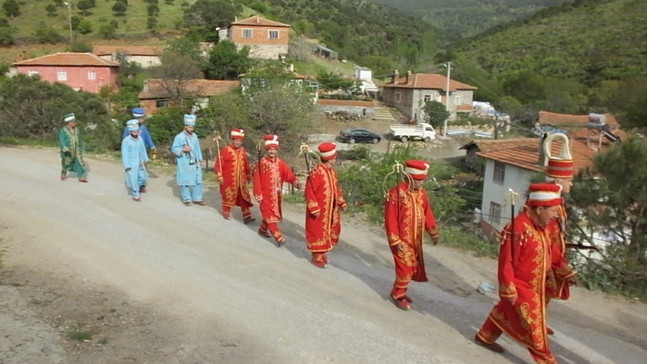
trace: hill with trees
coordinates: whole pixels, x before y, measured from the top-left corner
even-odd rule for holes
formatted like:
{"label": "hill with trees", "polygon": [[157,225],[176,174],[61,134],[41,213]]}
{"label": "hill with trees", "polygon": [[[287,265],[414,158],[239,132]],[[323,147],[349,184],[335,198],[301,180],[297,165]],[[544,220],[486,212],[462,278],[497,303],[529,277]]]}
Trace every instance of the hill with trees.
{"label": "hill with trees", "polygon": [[581,0],[574,4],[545,10],[528,19],[483,34],[450,50],[443,57],[453,61],[453,76],[479,87],[477,99],[495,101],[502,110],[514,112],[521,105],[526,107],[527,115],[537,115],[532,112],[540,109],[573,114],[613,111],[627,124],[627,108],[633,108],[645,115],[637,105],[645,105],[647,90],[647,27],[645,22],[647,10],[642,0]]}
{"label": "hill with trees", "polygon": [[543,9],[561,5],[568,0],[491,0],[487,1],[479,0],[372,0],[373,2],[383,4],[400,10],[404,13],[420,18],[454,38],[471,37],[495,26],[508,23],[512,21],[530,16]]}

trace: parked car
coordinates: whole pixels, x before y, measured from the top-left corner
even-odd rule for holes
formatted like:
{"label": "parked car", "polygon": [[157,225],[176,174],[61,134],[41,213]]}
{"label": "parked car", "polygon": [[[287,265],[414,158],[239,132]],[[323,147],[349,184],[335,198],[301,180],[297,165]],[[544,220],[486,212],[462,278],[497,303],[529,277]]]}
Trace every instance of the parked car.
{"label": "parked car", "polygon": [[377,144],[381,141],[381,136],[378,134],[362,128],[350,128],[340,132],[340,140],[352,144],[356,142],[361,142]]}

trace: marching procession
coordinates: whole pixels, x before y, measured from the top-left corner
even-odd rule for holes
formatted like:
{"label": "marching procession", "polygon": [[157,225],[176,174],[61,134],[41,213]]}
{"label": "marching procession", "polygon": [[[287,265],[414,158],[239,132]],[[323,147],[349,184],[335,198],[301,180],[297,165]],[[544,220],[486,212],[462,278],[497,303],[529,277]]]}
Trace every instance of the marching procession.
{"label": "marching procession", "polygon": [[[493,308],[474,337],[475,343],[489,350],[500,353],[506,350],[495,341],[504,333],[527,348],[536,363],[558,363],[551,352],[548,338],[553,332],[547,324],[546,313],[550,299],[569,299],[569,287],[577,282],[566,257],[565,225],[566,217],[563,195],[571,191],[574,168],[567,138],[553,133],[547,142],[547,164],[545,182],[530,184],[524,207],[501,232],[498,274],[500,300]],[[305,200],[305,245],[311,254],[311,264],[324,270],[330,264],[328,254],[340,241],[342,212],[348,207],[335,168],[338,155],[336,145],[329,141],[318,145],[316,152],[302,147],[308,173],[303,186],[286,161],[279,157],[279,135],[263,136],[264,155],[254,164],[250,163],[247,152],[243,146],[246,131],[234,127],[229,134],[230,143],[221,149],[213,166],[221,197],[221,213],[224,220],[231,221],[234,206],[240,208],[244,225],[256,222],[252,215],[253,199],[259,204],[261,219],[258,229],[259,235],[273,240],[278,248],[287,242],[279,226],[282,219],[282,199],[285,183],[304,192]],[[395,275],[389,296],[396,307],[404,311],[412,309],[413,299],[406,293],[411,281],[427,283],[423,249],[424,233],[429,235],[434,246],[440,241],[440,230],[432,208],[433,204],[423,186],[430,170],[430,162],[412,159],[395,166],[399,179],[385,194],[384,208],[385,246],[393,255]],[[176,160],[176,182],[179,188],[181,201],[186,206],[206,206],[203,196],[203,158],[198,137],[195,132],[197,116],[188,114],[183,119],[184,128],[173,140],[171,151]],[[155,155],[156,147],[145,125],[145,110],[136,107],[132,112],[133,118],[126,123],[121,148],[127,191],[134,202],[142,202],[141,194],[147,192],[147,178],[148,149]],[[71,113],[62,117],[65,124],[60,130],[61,181],[67,181],[69,171],[75,172],[79,182],[87,183],[88,179],[83,156],[83,137],[76,125],[75,115]],[[562,138],[560,157],[550,155],[552,140]]]}

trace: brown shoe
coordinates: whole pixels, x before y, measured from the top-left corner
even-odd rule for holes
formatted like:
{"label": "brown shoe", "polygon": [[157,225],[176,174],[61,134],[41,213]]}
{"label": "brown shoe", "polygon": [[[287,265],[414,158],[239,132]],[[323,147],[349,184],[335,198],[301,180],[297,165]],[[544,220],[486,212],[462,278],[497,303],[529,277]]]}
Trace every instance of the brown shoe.
{"label": "brown shoe", "polygon": [[146,186],[140,186],[139,191],[141,193],[146,193],[147,191]]}
{"label": "brown shoe", "polygon": [[207,204],[206,202],[202,201],[194,201],[193,204],[201,206],[206,206]]}
{"label": "brown shoe", "polygon": [[67,175],[61,175],[60,177],[61,181],[66,181],[67,179]]}
{"label": "brown shoe", "polygon": [[85,178],[81,178],[83,179],[79,179],[79,182],[84,183],[88,183],[88,180]]}
{"label": "brown shoe", "polygon": [[223,218],[227,220],[231,220],[231,213],[229,212],[223,212]]}
{"label": "brown shoe", "polygon": [[401,298],[397,299],[393,297],[391,297],[396,306],[402,310],[410,310],[411,307],[405,298]]}
{"label": "brown shoe", "polygon": [[276,241],[276,246],[279,247],[283,246],[283,245],[285,242],[285,238],[282,237],[277,240]]}
{"label": "brown shoe", "polygon": [[260,229],[258,230],[258,234],[264,237],[269,238],[271,237],[270,233],[268,231],[264,231]]}
{"label": "brown shoe", "polygon": [[319,261],[311,260],[311,263],[315,266],[319,268],[325,269],[327,266],[324,261]]}
{"label": "brown shoe", "polygon": [[191,206],[192,204],[192,202],[190,201],[183,201],[183,204],[186,206]]}
{"label": "brown shoe", "polygon": [[497,353],[502,353],[506,350],[500,345],[496,343],[487,343],[484,341],[476,334],[474,338],[474,342],[479,345],[484,347],[487,349]]}
{"label": "brown shoe", "polygon": [[136,202],[140,202],[141,200],[141,198],[139,197],[133,197],[132,200]]}
{"label": "brown shoe", "polygon": [[246,224],[244,225],[249,224],[253,222],[257,220],[256,219],[251,217],[246,217],[248,218],[244,218],[243,223]]}
{"label": "brown shoe", "polygon": [[545,328],[547,329],[547,334],[550,335],[554,335],[555,331],[554,333],[554,330],[549,327]]}

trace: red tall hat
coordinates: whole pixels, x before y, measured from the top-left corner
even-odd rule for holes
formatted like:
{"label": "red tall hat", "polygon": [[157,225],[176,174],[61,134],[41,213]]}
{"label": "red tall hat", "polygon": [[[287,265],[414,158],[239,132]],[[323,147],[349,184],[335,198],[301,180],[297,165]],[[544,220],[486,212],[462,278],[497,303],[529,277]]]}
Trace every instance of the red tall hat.
{"label": "red tall hat", "polygon": [[242,129],[235,128],[231,130],[230,135],[230,136],[232,140],[240,139],[241,140],[245,138],[244,130]]}
{"label": "red tall hat", "polygon": [[558,179],[572,179],[574,175],[574,160],[570,159],[550,158],[545,172],[547,177]]}
{"label": "red tall hat", "polygon": [[527,205],[532,207],[539,206],[554,206],[562,204],[561,192],[562,188],[560,185],[553,183],[536,183],[530,185],[528,190],[529,194],[528,195]]}
{"label": "red tall hat", "polygon": [[407,160],[405,164],[405,171],[412,179],[417,180],[422,180],[426,179],[428,171],[430,165],[428,162],[421,160]]}
{"label": "red tall hat", "polygon": [[278,149],[279,145],[278,136],[276,135],[265,135],[264,138],[264,142],[265,148],[266,150],[273,149]]}
{"label": "red tall hat", "polygon": [[331,142],[324,142],[319,145],[318,148],[321,160],[323,161],[327,161],[333,159],[337,157],[336,144],[335,144]]}

